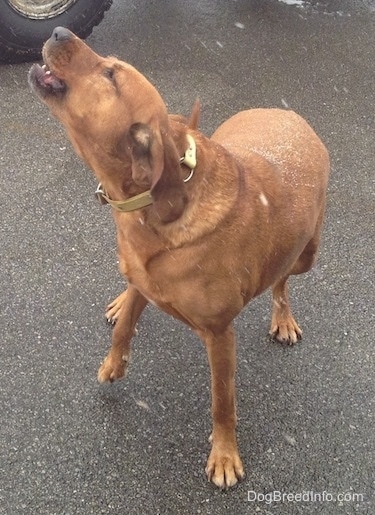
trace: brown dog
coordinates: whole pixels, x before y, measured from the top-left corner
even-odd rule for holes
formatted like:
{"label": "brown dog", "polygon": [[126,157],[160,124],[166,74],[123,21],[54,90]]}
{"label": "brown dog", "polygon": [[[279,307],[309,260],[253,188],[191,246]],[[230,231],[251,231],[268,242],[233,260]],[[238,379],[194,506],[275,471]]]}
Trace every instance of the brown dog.
{"label": "brown dog", "polygon": [[287,276],[308,271],[315,263],[324,211],[330,160],[325,147],[307,123],[293,112],[275,109],[259,109],[240,112],[221,125],[210,140],[195,129],[199,112],[197,106],[189,122],[178,116],[168,115],[164,102],[154,87],[133,67],[114,58],[101,58],[67,29],[57,27],[43,49],[45,67],[34,65],[28,75],[31,85],[57,118],[62,122],[76,151],[93,171],[101,184],[97,192],[102,202],[110,203],[116,223],[120,268],[128,283],[128,289],[109,305],[106,317],[116,321],[111,348],[98,373],[99,382],[112,381],[124,376],[130,358],[130,343],[138,319],[148,302],[188,324],[205,343],[211,370],[213,431],[211,451],[206,468],[207,477],[222,489],[234,485],[244,474],[236,443],[235,375],[236,357],[233,319],[251,299],[272,286],[273,308],[270,334],[279,341],[294,344],[302,335],[290,311],[287,289]]}

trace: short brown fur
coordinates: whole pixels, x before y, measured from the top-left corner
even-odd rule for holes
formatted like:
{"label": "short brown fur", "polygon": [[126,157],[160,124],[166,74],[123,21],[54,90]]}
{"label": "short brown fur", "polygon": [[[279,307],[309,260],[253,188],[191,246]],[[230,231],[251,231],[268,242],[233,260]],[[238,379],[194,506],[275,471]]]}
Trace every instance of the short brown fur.
{"label": "short brown fur", "polygon": [[[206,469],[207,477],[221,488],[232,487],[244,474],[235,436],[236,418],[234,381],[236,362],[235,339],[232,321],[250,300],[271,286],[273,294],[273,308],[270,332],[274,339],[291,344],[301,338],[301,332],[290,311],[287,288],[288,275],[304,273],[312,267],[316,259],[325,206],[325,196],[329,171],[329,158],[324,145],[305,121],[294,112],[275,109],[258,109],[240,112],[222,124],[209,139],[197,130],[199,103],[195,105],[190,121],[178,115],[168,115],[164,102],[154,87],[135,68],[112,57],[104,59],[96,54],[78,38],[67,31],[58,33],[47,42],[43,52],[44,60],[53,74],[65,88],[63,94],[46,93],[36,78],[42,71],[30,70],[30,82],[56,117],[62,122],[76,151],[92,170],[111,198],[117,200],[127,199],[150,188],[153,205],[130,213],[112,212],[116,223],[120,269],[128,284],[127,289],[108,306],[106,317],[116,323],[113,333],[112,346],[98,373],[99,382],[113,381],[124,376],[130,357],[130,343],[138,319],[147,303],[151,302],[191,327],[205,343],[211,371],[213,432],[212,447]],[[194,138],[197,148],[197,163],[192,179],[184,183],[191,170],[179,162],[188,147],[187,133]]]}

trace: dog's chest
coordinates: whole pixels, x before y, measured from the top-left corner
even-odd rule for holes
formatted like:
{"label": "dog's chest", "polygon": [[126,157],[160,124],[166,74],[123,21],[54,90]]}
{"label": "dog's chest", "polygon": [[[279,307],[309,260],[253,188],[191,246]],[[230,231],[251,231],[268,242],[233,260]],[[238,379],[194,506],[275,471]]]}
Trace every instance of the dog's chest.
{"label": "dog's chest", "polygon": [[[120,272],[124,275],[128,282],[133,285],[152,303],[161,306],[165,297],[165,288],[162,286],[165,281],[165,275],[166,275],[163,256],[167,251],[160,241],[156,240],[149,234],[143,238],[138,228],[137,232],[120,230],[118,232],[118,251]],[[158,261],[161,261],[161,269],[156,270],[150,264],[158,257]]]}

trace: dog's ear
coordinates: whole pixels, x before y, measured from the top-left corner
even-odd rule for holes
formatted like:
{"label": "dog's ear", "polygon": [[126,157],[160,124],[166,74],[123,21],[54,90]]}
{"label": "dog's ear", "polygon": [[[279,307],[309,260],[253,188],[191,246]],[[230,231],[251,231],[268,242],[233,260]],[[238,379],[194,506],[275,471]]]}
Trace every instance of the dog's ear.
{"label": "dog's ear", "polygon": [[159,129],[154,130],[148,125],[141,123],[131,125],[128,135],[128,140],[132,157],[132,178],[137,185],[144,187],[150,187],[154,208],[161,220],[165,223],[171,222],[180,217],[186,204],[187,200],[184,184],[180,174],[179,156],[174,141],[168,132],[163,132]]}
{"label": "dog's ear", "polygon": [[193,106],[192,111],[190,115],[188,124],[189,128],[196,130],[197,130],[199,122],[201,106],[200,100],[197,98]]}
{"label": "dog's ear", "polygon": [[199,101],[198,97],[194,103],[190,116],[187,119],[185,116],[177,114],[169,114],[169,118],[177,122],[181,123],[185,125],[189,128],[195,130],[197,130],[200,116],[200,112],[201,108],[200,99]]}
{"label": "dog's ear", "polygon": [[152,182],[152,171],[153,165],[152,152],[153,136],[151,128],[148,125],[140,123],[136,123],[131,126],[128,135],[128,140],[131,152],[132,162],[132,177],[134,182],[139,186],[149,188]]}

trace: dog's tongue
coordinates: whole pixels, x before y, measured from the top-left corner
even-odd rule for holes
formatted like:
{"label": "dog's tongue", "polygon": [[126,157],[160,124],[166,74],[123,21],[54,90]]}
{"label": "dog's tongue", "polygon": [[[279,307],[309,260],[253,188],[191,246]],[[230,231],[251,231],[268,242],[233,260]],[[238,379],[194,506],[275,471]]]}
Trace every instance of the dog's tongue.
{"label": "dog's tongue", "polygon": [[50,72],[46,72],[44,76],[44,84],[52,86],[54,89],[58,89],[62,87],[63,87],[63,85],[62,81],[55,76]]}
{"label": "dog's tongue", "polygon": [[34,64],[31,68],[29,72],[29,82],[32,88],[39,94],[43,97],[49,94],[60,94],[64,93],[66,89],[66,85],[64,81],[60,79],[56,76],[49,70],[48,70],[46,65],[42,66],[38,64]]}
{"label": "dog's tongue", "polygon": [[39,82],[40,82],[42,86],[47,87],[51,89],[56,92],[58,92],[64,90],[66,86],[64,82],[48,70],[46,71],[44,67],[41,73],[38,74]]}

